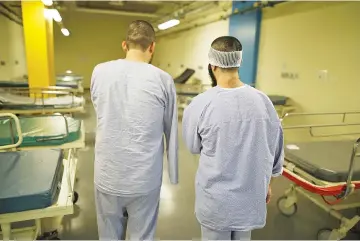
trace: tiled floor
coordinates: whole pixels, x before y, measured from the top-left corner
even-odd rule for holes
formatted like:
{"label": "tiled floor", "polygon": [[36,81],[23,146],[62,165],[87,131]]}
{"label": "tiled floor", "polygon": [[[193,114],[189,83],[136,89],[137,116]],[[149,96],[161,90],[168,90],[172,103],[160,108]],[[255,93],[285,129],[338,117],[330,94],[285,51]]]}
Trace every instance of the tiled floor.
{"label": "tiled floor", "polygon": [[[185,149],[184,144],[180,141],[180,184],[176,186],[169,185],[167,174],[164,175],[164,185],[162,186],[160,210],[157,232],[156,237],[163,240],[196,239],[200,237],[200,231],[199,226],[194,216],[194,177],[197,166],[197,157],[192,155]],[[279,196],[283,195],[285,189],[289,187],[289,183],[285,178],[281,177],[275,183],[273,187],[274,198],[268,207],[268,218],[266,227],[260,230],[253,231],[252,239],[275,240],[316,239],[316,235],[319,229],[327,227],[337,227],[339,222],[318,208],[309,201],[301,198],[298,203],[298,212],[291,218],[283,216],[277,209],[276,202]],[[60,234],[60,239],[85,240],[93,240],[98,238],[97,233],[96,217],[94,201],[93,180],[94,144],[95,116],[91,105],[88,105],[87,110],[86,124],[87,134],[87,147],[80,152],[80,158],[77,175],[78,179],[76,189],[80,195],[75,211],[74,215],[68,216],[63,219],[63,229]],[[347,239],[359,239],[359,236],[350,233]]]}

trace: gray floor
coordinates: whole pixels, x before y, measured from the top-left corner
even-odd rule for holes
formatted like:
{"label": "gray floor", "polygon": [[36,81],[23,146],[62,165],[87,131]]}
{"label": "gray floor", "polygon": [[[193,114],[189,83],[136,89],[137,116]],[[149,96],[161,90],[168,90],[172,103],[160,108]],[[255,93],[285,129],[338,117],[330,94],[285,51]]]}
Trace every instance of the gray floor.
{"label": "gray floor", "polygon": [[[169,184],[167,175],[164,175],[164,184],[162,188],[160,210],[157,232],[156,238],[164,240],[175,240],[196,239],[200,237],[200,231],[199,226],[194,216],[194,177],[197,166],[197,157],[190,154],[185,148],[182,142],[180,144],[180,185],[174,186]],[[302,239],[307,240],[316,239],[316,235],[319,229],[335,227],[340,223],[321,210],[309,201],[301,198],[298,203],[298,211],[292,218],[286,217],[279,213],[276,204],[278,197],[282,196],[284,192],[290,183],[284,178],[280,177],[274,185],[273,191],[274,196],[272,201],[268,206],[268,213],[267,224],[264,229],[254,231],[252,238],[266,240],[298,240]],[[93,240],[98,239],[93,190],[94,135],[95,127],[95,117],[91,105],[88,105],[85,123],[87,131],[86,135],[87,145],[86,149],[82,150],[79,155],[79,162],[77,175],[78,181],[76,185],[76,189],[80,196],[73,215],[67,216],[63,219],[63,227],[60,233],[60,239],[77,240]],[[346,239],[360,239],[354,234],[350,233]]]}

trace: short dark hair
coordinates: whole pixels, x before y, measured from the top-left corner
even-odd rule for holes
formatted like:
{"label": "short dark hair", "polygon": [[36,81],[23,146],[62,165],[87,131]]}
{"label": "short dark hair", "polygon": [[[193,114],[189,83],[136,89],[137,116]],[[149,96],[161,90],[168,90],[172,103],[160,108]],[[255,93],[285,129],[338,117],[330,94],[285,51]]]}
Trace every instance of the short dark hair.
{"label": "short dark hair", "polygon": [[240,41],[236,38],[231,36],[223,36],[217,38],[212,42],[211,47],[216,50],[224,52],[241,51],[242,49],[242,45]]}
{"label": "short dark hair", "polygon": [[142,20],[136,20],[129,24],[126,40],[127,46],[129,49],[134,48],[139,48],[143,51],[145,51],[151,44],[151,43],[155,42],[155,31],[152,25],[146,21]]}

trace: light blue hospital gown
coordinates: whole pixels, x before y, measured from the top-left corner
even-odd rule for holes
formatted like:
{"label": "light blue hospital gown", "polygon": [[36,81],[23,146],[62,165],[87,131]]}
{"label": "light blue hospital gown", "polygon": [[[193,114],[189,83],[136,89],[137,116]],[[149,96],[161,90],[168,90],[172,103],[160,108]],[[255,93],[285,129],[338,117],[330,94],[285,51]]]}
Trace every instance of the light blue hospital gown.
{"label": "light blue hospital gown", "polygon": [[[129,213],[131,229],[145,239],[151,239],[155,231],[159,197],[163,171],[164,135],[165,134],[170,182],[174,184],[178,183],[178,159],[177,152],[178,146],[176,93],[173,80],[169,74],[149,64],[124,60],[116,60],[97,65],[93,72],[91,83],[91,97],[97,117],[97,126],[95,150],[95,175],[94,180],[96,189],[100,191],[96,196],[100,239],[118,239],[121,232],[118,227],[122,224],[117,223],[121,217],[121,210],[127,208]],[[137,228],[143,228],[144,232],[140,234],[138,233],[143,232]],[[140,227],[149,225],[152,227]]]}
{"label": "light blue hospital gown", "polygon": [[283,155],[283,136],[281,124],[273,105],[267,96],[261,92],[247,85],[234,89],[227,89],[215,87],[202,94],[198,95],[185,110],[183,117],[183,137],[187,146],[193,154],[200,154],[200,159],[196,177],[196,202],[195,207],[196,217],[203,226],[212,230],[227,231],[247,231],[264,227],[266,220],[266,197],[271,176],[277,176],[282,173]]}

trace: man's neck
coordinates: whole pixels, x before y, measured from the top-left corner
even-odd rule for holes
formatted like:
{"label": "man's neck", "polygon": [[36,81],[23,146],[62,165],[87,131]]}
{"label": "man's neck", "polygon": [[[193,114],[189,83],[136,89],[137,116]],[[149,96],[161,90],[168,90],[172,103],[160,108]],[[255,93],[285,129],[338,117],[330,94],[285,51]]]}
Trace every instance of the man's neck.
{"label": "man's neck", "polygon": [[126,54],[126,55],[125,59],[130,61],[139,62],[143,62],[148,63],[149,61],[147,56],[143,51],[135,49],[130,49]]}
{"label": "man's neck", "polygon": [[239,74],[233,74],[227,75],[225,74],[217,80],[217,85],[222,88],[237,88],[245,85],[242,83],[238,75]]}

